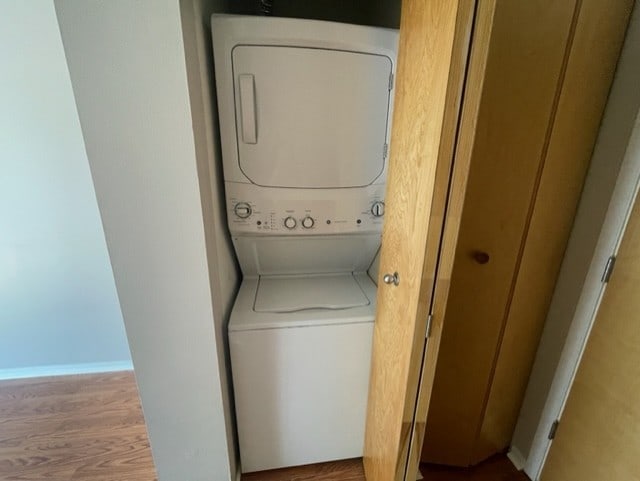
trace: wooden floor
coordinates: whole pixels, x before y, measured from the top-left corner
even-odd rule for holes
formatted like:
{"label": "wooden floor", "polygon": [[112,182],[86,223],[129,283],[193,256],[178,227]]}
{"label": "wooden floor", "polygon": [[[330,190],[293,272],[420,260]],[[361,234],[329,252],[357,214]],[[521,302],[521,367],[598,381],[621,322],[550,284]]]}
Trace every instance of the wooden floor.
{"label": "wooden floor", "polygon": [[426,481],[530,481],[528,477],[522,472],[517,471],[511,462],[503,455],[499,455],[494,457],[475,467],[467,469],[453,468],[431,465],[425,465],[421,466],[421,471]]}
{"label": "wooden floor", "polygon": [[5,381],[0,381],[0,480],[111,481],[152,481],[157,479],[151,456],[148,440],[133,374],[121,373]]}
{"label": "wooden floor", "polygon": [[[242,476],[242,481],[365,481],[361,459],[342,461],[247,474]],[[432,465],[422,465],[421,470],[425,481],[530,481],[526,475],[516,470],[506,456],[495,456],[482,464],[473,468],[467,469],[454,468]]]}
{"label": "wooden floor", "polygon": [[[0,481],[50,480],[61,481],[155,481],[156,477],[133,373],[119,373],[7,381],[0,381]],[[365,481],[361,460],[351,460],[243,475],[241,481]],[[518,472],[504,456],[498,456],[473,469],[465,470],[426,465],[420,467],[426,481],[529,481],[525,475]]]}

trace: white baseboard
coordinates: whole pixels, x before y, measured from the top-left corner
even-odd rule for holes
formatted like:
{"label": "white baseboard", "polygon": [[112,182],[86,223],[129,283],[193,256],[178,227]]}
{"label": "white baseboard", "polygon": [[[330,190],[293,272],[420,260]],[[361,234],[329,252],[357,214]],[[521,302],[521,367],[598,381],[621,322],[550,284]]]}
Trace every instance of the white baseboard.
{"label": "white baseboard", "polygon": [[517,448],[512,446],[507,454],[508,459],[509,459],[518,471],[522,471],[526,462],[524,457]]}
{"label": "white baseboard", "polygon": [[57,365],[43,366],[36,366],[23,368],[5,369],[0,369],[0,380],[56,376],[98,373],[122,371],[129,371],[134,369],[131,361],[116,361],[114,362],[88,363],[82,364]]}

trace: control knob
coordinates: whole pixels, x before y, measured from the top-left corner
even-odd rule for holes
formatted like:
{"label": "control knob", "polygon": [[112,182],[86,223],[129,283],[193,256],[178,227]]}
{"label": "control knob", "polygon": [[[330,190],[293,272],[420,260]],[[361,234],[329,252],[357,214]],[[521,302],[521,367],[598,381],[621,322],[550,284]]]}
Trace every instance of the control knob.
{"label": "control knob", "polygon": [[284,226],[288,229],[293,229],[296,227],[297,223],[296,219],[294,217],[288,216],[290,217],[285,218],[284,222]]}
{"label": "control knob", "polygon": [[301,221],[302,225],[305,229],[309,229],[313,227],[315,222],[313,218],[309,216],[307,216]]}
{"label": "control knob", "polygon": [[245,219],[251,216],[252,212],[251,206],[248,203],[244,202],[240,202],[234,205],[234,212],[236,216],[242,219]]}
{"label": "control knob", "polygon": [[380,201],[377,201],[373,203],[371,208],[371,212],[374,217],[382,217],[384,214],[385,206],[384,202]]}

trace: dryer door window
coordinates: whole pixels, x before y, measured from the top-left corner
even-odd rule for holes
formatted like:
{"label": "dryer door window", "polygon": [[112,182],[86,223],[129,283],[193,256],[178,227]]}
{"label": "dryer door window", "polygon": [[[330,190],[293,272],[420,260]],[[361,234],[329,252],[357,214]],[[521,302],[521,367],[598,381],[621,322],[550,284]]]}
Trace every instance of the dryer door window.
{"label": "dryer door window", "polygon": [[256,185],[275,187],[322,188],[358,187],[373,184],[384,171],[390,98],[389,83],[392,68],[391,60],[386,56],[344,51],[280,46],[240,46],[235,47],[232,54],[234,77],[238,154],[240,169]]}

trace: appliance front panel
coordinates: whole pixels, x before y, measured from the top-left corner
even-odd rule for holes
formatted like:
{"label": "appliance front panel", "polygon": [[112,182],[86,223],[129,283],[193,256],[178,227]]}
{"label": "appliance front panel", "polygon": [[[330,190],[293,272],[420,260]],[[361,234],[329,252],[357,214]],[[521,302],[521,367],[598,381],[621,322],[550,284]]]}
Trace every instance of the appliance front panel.
{"label": "appliance front panel", "polygon": [[369,268],[380,246],[380,234],[354,235],[344,235],[312,236],[305,237],[293,236],[236,236],[232,239],[242,271],[245,276],[265,276],[307,274],[364,272]]}
{"label": "appliance front panel", "polygon": [[391,92],[392,59],[384,55],[318,48],[256,45],[236,45],[232,51],[238,159],[240,169],[252,183],[265,187],[332,188],[360,187],[374,183],[384,173]]}
{"label": "appliance front panel", "polygon": [[289,189],[265,188],[249,184],[225,183],[229,229],[233,235],[267,235],[308,236],[308,235],[381,233],[385,209],[384,198],[384,185],[377,184],[357,189]]}
{"label": "appliance front panel", "polygon": [[366,323],[230,332],[229,339],[242,471],[244,473],[362,456],[364,437],[373,327],[373,320]]}

